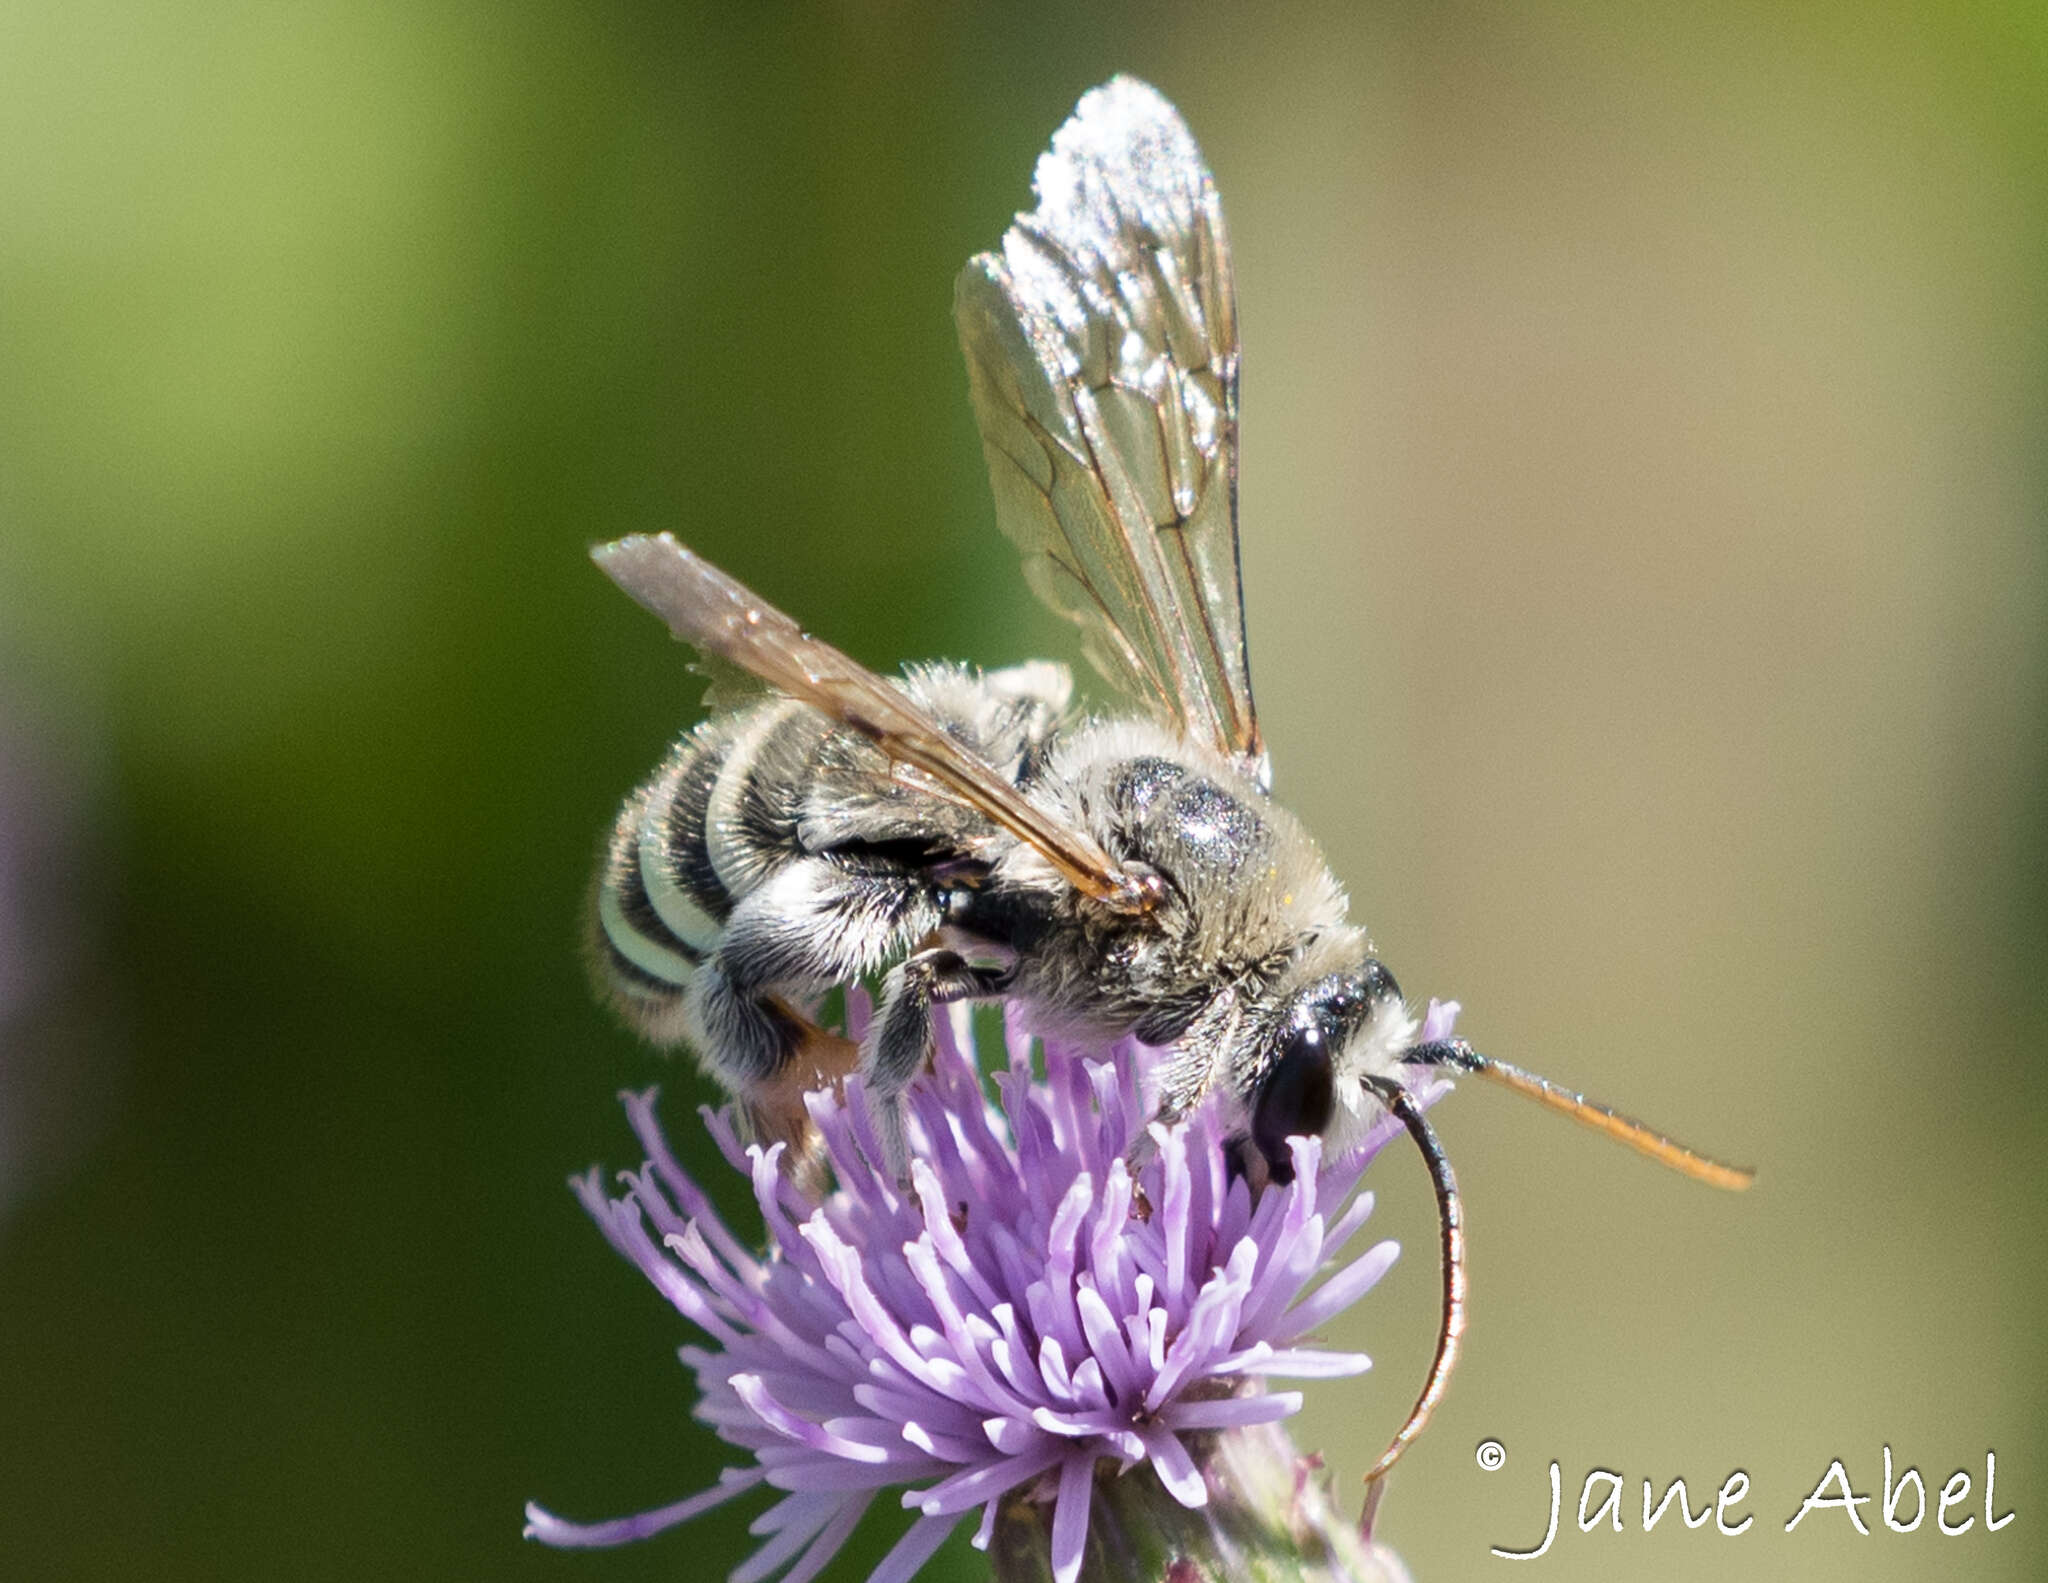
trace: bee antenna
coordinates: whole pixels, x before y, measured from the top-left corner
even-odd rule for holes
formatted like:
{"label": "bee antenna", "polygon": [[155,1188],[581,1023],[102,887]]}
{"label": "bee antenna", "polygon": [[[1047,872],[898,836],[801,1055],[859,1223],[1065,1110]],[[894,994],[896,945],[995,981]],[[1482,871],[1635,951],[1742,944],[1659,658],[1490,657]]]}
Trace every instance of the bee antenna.
{"label": "bee antenna", "polygon": [[1435,1354],[1422,1390],[1396,1436],[1364,1477],[1368,1492],[1360,1530],[1368,1538],[1382,1488],[1379,1482],[1426,1426],[1445,1393],[1466,1325],[1467,1282],[1462,1211],[1455,1175],[1435,1133],[1411,1093],[1395,1078],[1367,1078],[1369,1087],[1409,1132],[1430,1170],[1439,1212],[1443,1285],[1441,1324]]}
{"label": "bee antenna", "polygon": [[1519,1067],[1480,1054],[1462,1039],[1447,1039],[1414,1045],[1399,1057],[1403,1063],[1439,1067],[1483,1077],[1616,1139],[1661,1164],[1695,1180],[1730,1191],[1746,1190],[1756,1179],[1752,1169],[1725,1164],[1672,1139],[1641,1122]]}

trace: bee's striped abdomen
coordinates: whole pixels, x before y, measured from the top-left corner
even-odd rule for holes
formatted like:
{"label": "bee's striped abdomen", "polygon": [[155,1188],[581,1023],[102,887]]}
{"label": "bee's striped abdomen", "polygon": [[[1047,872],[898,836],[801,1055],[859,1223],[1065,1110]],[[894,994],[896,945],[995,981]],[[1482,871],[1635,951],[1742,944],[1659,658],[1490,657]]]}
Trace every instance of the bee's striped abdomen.
{"label": "bee's striped abdomen", "polygon": [[595,898],[593,946],[601,986],[620,1012],[656,1042],[671,1043],[684,1035],[682,1001],[699,965],[716,947],[733,899],[718,879],[705,851],[704,817],[710,794],[732,746],[734,719],[711,720],[682,739],[654,777],[625,801],[609,838]]}
{"label": "bee's striped abdomen", "polygon": [[707,877],[736,903],[764,884],[782,865],[804,854],[796,834],[805,798],[815,781],[820,747],[836,728],[807,706],[786,698],[759,706],[734,720],[729,745],[703,805],[691,823],[702,844],[690,857],[703,863]]}
{"label": "bee's striped abdomen", "polygon": [[626,801],[611,834],[596,896],[594,949],[604,990],[630,1021],[657,1043],[673,1043],[689,1035],[683,1003],[704,962],[718,951],[735,906],[800,852],[795,835],[805,774],[790,772],[811,760],[829,726],[801,704],[779,700],[705,722],[681,740],[656,775]]}
{"label": "bee's striped abdomen", "polygon": [[650,908],[669,935],[702,956],[716,949],[735,898],[719,878],[709,858],[706,834],[707,807],[715,786],[728,765],[734,743],[729,720],[708,723],[684,738],[642,795],[631,855],[621,855],[621,867],[630,862]]}

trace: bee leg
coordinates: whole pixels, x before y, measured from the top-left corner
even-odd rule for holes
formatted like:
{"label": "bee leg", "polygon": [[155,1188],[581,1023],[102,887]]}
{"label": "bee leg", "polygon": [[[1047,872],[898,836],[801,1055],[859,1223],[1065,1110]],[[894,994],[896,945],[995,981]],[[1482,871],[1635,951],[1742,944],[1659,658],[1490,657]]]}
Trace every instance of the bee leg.
{"label": "bee leg", "polygon": [[776,997],[762,993],[760,987],[736,979],[720,955],[716,954],[697,971],[688,992],[689,1040],[708,1072],[730,1091],[745,1096],[761,1092],[781,1077],[812,1026]]}
{"label": "bee leg", "polygon": [[790,1178],[811,1198],[821,1197],[826,1178],[820,1137],[810,1122],[805,1097],[809,1091],[835,1083],[856,1065],[858,1051],[850,1041],[820,1028],[777,995],[741,989],[714,957],[696,975],[688,993],[688,1006],[695,1023],[689,1037],[706,1071],[735,1096],[739,1128],[743,1141],[786,1145],[782,1166]]}
{"label": "bee leg", "polygon": [[935,1051],[931,1014],[933,1006],[997,994],[1008,977],[1010,968],[973,965],[951,948],[933,947],[914,953],[884,977],[880,1005],[861,1056],[872,1115],[888,1169],[901,1179],[907,1172],[908,1158],[903,1128],[903,1096],[913,1078],[929,1063]]}
{"label": "bee leg", "polygon": [[852,1041],[819,1027],[785,1007],[789,1015],[803,1025],[803,1039],[777,1076],[754,1088],[738,1107],[745,1133],[764,1145],[780,1142],[786,1145],[782,1163],[785,1174],[810,1200],[821,1201],[829,1185],[830,1173],[822,1136],[811,1120],[807,1100],[811,1092],[837,1083],[856,1067],[859,1051]]}
{"label": "bee leg", "polygon": [[801,996],[856,979],[937,926],[941,914],[927,884],[912,873],[815,856],[791,861],[741,900],[727,921],[715,953],[698,974],[699,1046],[716,1076],[745,1097],[747,1114],[764,1140],[787,1139],[793,1167],[816,1149],[805,1106],[805,1093],[836,1081],[854,1064],[854,1046],[794,1013],[782,997]]}
{"label": "bee leg", "polygon": [[[1188,1039],[1171,1050],[1154,1074],[1157,1095],[1150,1123],[1142,1129],[1126,1151],[1125,1162],[1134,1180],[1158,1153],[1152,1125],[1171,1127],[1185,1119],[1210,1092],[1214,1076],[1214,1059],[1201,1039]],[[1237,1155],[1233,1149],[1233,1174],[1251,1175]],[[1254,1186],[1262,1184],[1263,1177],[1253,1177]]]}
{"label": "bee leg", "polygon": [[823,855],[793,861],[744,898],[728,919],[717,953],[718,962],[736,985],[755,994],[771,991],[815,992],[863,977],[938,927],[943,915],[929,885],[915,872],[845,863]]}

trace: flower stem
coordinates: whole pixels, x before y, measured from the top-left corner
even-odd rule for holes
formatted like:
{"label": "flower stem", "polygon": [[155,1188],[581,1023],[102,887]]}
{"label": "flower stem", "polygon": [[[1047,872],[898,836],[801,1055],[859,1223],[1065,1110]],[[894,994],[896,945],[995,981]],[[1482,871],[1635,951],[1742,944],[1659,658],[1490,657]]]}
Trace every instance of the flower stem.
{"label": "flower stem", "polygon": [[[1338,1511],[1320,1459],[1302,1457],[1277,1424],[1218,1433],[1199,1457],[1209,1497],[1206,1506],[1190,1511],[1169,1494],[1148,1462],[1119,1475],[1108,1461],[1098,1465],[1079,1583],[1409,1583],[1406,1568],[1386,1546],[1360,1540],[1356,1524]],[[1051,1575],[1052,1501],[1020,1498],[1006,1505],[992,1535],[990,1551],[994,1583],[1044,1583]]]}

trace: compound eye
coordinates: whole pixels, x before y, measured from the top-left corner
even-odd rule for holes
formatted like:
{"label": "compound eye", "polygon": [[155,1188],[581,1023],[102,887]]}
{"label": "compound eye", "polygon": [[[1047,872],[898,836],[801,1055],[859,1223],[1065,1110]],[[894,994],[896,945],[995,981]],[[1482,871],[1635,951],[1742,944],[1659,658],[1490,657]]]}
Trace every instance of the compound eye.
{"label": "compound eye", "polygon": [[1272,1181],[1285,1185],[1295,1176],[1287,1139],[1297,1135],[1321,1135],[1329,1124],[1334,1108],[1333,1058],[1325,1031],[1318,1022],[1297,1025],[1289,1034],[1276,1061],[1262,1083],[1252,1116],[1251,1139],[1265,1158]]}
{"label": "compound eye", "polygon": [[1366,999],[1372,1002],[1394,1002],[1401,1000],[1401,992],[1391,972],[1376,957],[1365,963],[1359,974]]}

